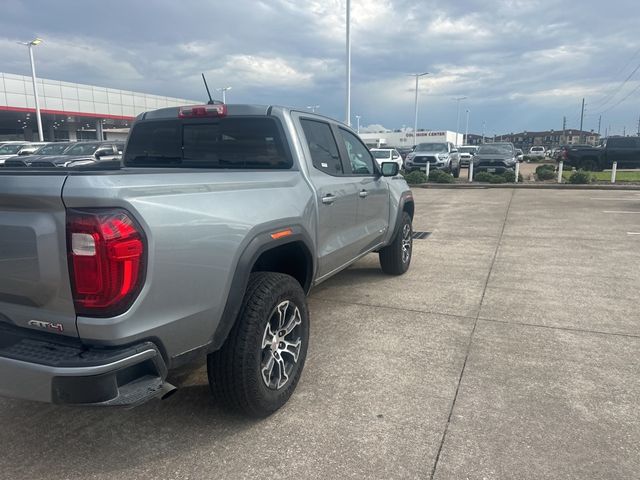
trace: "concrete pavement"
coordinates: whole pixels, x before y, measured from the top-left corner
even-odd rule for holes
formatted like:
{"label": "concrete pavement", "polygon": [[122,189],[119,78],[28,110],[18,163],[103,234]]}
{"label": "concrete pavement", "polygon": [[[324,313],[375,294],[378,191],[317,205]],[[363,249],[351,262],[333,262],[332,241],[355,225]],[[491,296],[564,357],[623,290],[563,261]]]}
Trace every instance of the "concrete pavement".
{"label": "concrete pavement", "polygon": [[0,472],[7,479],[220,478],[435,478],[440,479],[525,478],[637,478],[640,471],[640,301],[640,234],[640,209],[639,192],[486,189],[456,190],[416,189],[415,229],[434,232],[428,239],[415,241],[412,269],[403,277],[384,277],[373,254],[314,290],[310,299],[313,332],[304,376],[288,406],[259,423],[224,413],[210,400],[204,369],[191,374],[172,398],[127,411],[65,408],[0,398]]}

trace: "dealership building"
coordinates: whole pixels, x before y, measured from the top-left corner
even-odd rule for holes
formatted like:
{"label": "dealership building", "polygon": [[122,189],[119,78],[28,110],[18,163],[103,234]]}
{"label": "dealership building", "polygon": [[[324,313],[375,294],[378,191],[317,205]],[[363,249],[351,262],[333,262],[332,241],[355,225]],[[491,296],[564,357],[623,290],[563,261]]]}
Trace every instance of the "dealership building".
{"label": "dealership building", "polygon": [[[37,79],[38,94],[45,141],[70,140],[125,139],[131,122],[139,113],[160,108],[201,103],[196,101],[95,86],[44,79]],[[4,73],[0,73],[0,141],[19,140],[38,141],[38,134],[32,78],[26,76]]]}
{"label": "dealership building", "polygon": [[[393,148],[412,147],[414,144],[414,134],[412,130],[396,130],[392,131],[372,132],[362,132],[358,134],[368,147],[389,147]],[[415,143],[426,143],[449,142],[462,145],[464,136],[462,133],[458,133],[456,142],[456,132],[443,130],[426,131],[418,130]]]}

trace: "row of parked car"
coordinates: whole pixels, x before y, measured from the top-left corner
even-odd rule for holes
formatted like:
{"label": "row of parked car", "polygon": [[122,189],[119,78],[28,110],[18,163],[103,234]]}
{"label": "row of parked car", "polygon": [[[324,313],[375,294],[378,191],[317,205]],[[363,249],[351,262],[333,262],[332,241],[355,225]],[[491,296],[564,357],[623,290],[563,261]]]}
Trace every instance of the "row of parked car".
{"label": "row of parked car", "polygon": [[462,146],[456,147],[452,142],[435,142],[431,143],[422,143],[409,150],[403,155],[399,149],[389,148],[375,148],[370,150],[379,163],[392,161],[398,163],[401,168],[408,172],[419,170],[425,170],[428,163],[431,170],[443,170],[452,174],[455,178],[459,177],[461,167],[466,166],[473,162],[475,170],[498,173],[515,170],[515,163],[523,161],[523,151],[515,148],[512,143],[506,142],[493,143],[476,146]]}
{"label": "row of parked car", "polygon": [[47,143],[43,142],[27,142],[13,141],[11,142],[0,142],[0,166],[11,167],[68,167],[87,166],[107,161],[120,161],[124,147],[124,141],[94,141],[60,142]]}

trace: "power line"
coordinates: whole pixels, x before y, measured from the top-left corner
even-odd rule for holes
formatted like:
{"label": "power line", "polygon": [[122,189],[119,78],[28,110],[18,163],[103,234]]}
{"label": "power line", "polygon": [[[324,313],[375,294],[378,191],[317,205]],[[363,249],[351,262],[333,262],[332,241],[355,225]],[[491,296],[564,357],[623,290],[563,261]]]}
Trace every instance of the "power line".
{"label": "power line", "polygon": [[616,103],[610,107],[606,109],[601,111],[600,114],[605,113],[611,110],[619,105],[632,95],[639,90],[640,90],[640,82],[638,85],[625,96]]}
{"label": "power line", "polygon": [[602,108],[614,98],[622,89],[633,76],[640,68],[640,62],[636,67],[625,79],[620,86],[616,89],[610,94],[606,96],[595,104],[593,108]]}

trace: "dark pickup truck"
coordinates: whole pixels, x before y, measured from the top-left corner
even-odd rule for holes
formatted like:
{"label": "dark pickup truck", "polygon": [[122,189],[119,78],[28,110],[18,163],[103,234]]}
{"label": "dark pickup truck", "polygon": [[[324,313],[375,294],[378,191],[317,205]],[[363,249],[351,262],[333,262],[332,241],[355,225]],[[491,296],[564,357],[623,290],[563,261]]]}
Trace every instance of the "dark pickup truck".
{"label": "dark pickup truck", "polygon": [[614,162],[617,162],[618,168],[640,168],[640,137],[613,137],[607,139],[605,144],[601,147],[569,146],[565,147],[560,158],[564,161],[565,166],[575,167],[581,169],[593,171],[600,171],[611,168]]}

